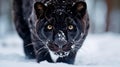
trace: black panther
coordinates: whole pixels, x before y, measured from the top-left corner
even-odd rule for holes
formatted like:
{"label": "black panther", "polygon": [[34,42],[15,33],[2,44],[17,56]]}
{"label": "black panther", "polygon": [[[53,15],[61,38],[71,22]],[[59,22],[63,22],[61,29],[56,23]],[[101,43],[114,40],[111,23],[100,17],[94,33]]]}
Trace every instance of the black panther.
{"label": "black panther", "polygon": [[87,11],[87,5],[85,1],[83,0],[13,0],[13,6],[14,16],[15,26],[17,31],[19,35],[23,40],[24,46],[24,50],[26,57],[32,59],[36,58],[36,59],[38,63],[42,61],[46,60],[49,62],[61,62],[70,64],[74,64],[75,59],[77,52],[81,47],[88,33],[89,25],[89,19]]}

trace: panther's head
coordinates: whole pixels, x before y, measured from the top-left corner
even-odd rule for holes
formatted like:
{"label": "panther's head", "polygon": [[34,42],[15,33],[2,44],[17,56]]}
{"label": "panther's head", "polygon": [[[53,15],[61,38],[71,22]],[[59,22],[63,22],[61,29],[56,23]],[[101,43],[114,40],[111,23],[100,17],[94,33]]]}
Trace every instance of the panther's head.
{"label": "panther's head", "polygon": [[81,45],[80,43],[78,47],[78,43],[75,43],[79,41],[82,36],[83,31],[84,32],[83,28],[84,28],[83,24],[84,25],[82,18],[83,18],[86,12],[86,7],[87,9],[86,3],[82,1],[79,2],[75,3],[71,4],[72,3],[68,4],[64,3],[66,2],[62,2],[61,4],[57,3],[59,4],[54,3],[50,3],[46,5],[42,4],[44,3],[38,2],[37,2],[34,4],[35,12],[37,16],[38,22],[36,24],[36,30],[38,35],[40,39],[46,43],[47,44],[45,44],[49,51],[53,52],[54,54],[59,56],[62,57],[69,55],[69,52],[76,49],[81,47]]}

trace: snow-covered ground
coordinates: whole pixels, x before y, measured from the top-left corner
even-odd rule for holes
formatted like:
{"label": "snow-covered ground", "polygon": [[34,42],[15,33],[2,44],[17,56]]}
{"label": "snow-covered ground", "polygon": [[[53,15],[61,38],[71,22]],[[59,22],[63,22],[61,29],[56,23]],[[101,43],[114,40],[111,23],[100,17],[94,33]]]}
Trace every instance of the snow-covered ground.
{"label": "snow-covered ground", "polygon": [[4,37],[0,38],[0,67],[120,67],[120,35],[118,34],[111,33],[108,33],[104,34],[89,34],[89,35],[86,40],[84,44],[80,50],[79,51],[77,55],[75,65],[71,65],[62,63],[49,63],[46,61],[44,61],[40,63],[38,63],[34,60],[25,59],[25,57],[23,51],[22,44],[22,40],[18,37],[19,36],[15,34],[13,35],[8,35]]}

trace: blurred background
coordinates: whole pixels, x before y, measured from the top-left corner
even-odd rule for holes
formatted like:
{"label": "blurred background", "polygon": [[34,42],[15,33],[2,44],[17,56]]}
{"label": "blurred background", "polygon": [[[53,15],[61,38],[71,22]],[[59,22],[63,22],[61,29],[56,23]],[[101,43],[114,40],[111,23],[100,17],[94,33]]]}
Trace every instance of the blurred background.
{"label": "blurred background", "polygon": [[[120,33],[120,0],[86,0],[88,5],[88,10],[90,17],[90,24],[91,24],[90,28],[90,32],[93,33],[104,33],[109,32]],[[15,33],[16,32],[14,26],[13,22],[12,7],[12,0],[0,0],[0,37],[4,37],[7,34]]]}
{"label": "blurred background", "polygon": [[[120,66],[120,30],[120,0],[86,0],[88,6],[88,10],[90,18],[90,26],[89,35],[86,39],[84,44],[81,49],[79,53],[78,51],[78,55],[81,55],[77,57],[77,63],[75,64],[82,65],[80,64],[91,65],[98,65],[103,64],[101,65],[107,64],[111,65],[116,65],[116,64]],[[14,0],[0,0],[0,67],[4,67],[6,66],[1,66],[1,64],[6,65],[6,63],[9,64],[9,61],[11,65],[16,63],[11,63],[11,61],[19,62],[24,63],[25,63],[24,56],[22,41],[18,35],[15,29],[14,23],[13,20],[13,16],[12,11],[13,13],[12,6],[12,1]],[[9,67],[9,65],[7,66]],[[116,66],[112,66],[114,67]],[[21,67],[21,64],[20,65]]]}

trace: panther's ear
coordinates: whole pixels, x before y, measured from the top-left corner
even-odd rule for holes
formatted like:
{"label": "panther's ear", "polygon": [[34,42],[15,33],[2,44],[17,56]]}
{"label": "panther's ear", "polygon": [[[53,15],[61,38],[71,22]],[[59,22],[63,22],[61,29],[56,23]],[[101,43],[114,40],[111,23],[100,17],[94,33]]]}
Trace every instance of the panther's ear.
{"label": "panther's ear", "polygon": [[78,15],[82,17],[85,15],[87,9],[87,5],[86,2],[81,1],[76,3],[75,3],[72,8],[72,11],[75,16]]}
{"label": "panther's ear", "polygon": [[43,18],[46,8],[46,7],[43,3],[39,2],[36,2],[34,5],[35,12],[38,19],[41,18]]}

